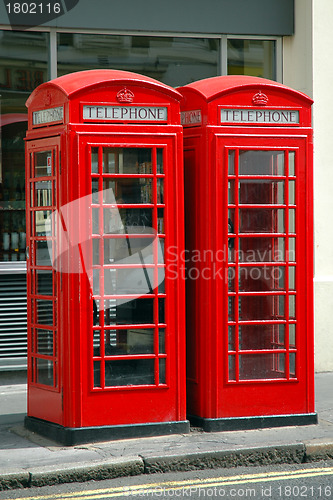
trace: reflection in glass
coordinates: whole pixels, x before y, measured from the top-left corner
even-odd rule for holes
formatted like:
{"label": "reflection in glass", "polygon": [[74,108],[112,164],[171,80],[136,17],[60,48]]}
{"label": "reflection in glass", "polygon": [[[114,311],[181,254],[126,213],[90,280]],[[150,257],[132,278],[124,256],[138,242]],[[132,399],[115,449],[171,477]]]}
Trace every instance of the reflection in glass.
{"label": "reflection in glass", "polygon": [[268,320],[281,319],[284,315],[284,296],[266,295],[260,295],[256,296],[243,296],[239,297],[239,320]]}
{"label": "reflection in glass", "polygon": [[[258,180],[246,180],[239,180],[239,204],[284,204],[284,181]],[[289,181],[290,183],[294,181]]]}
{"label": "reflection in glass", "polygon": [[261,175],[280,176],[284,175],[284,151],[251,151],[247,150],[239,152],[239,175]]}
{"label": "reflection in glass", "polygon": [[153,384],[155,383],[154,370],[154,359],[125,359],[123,360],[105,361],[105,386],[121,386]]}
{"label": "reflection in glass", "polygon": [[291,180],[293,181],[289,181],[289,204],[294,205],[295,203],[295,181]]}
{"label": "reflection in glass", "polygon": [[[104,238],[104,263],[107,264],[115,263],[128,265],[129,264],[140,264],[142,265],[153,264],[154,243],[154,239],[149,237],[135,237],[130,235],[123,238]],[[158,250],[158,261],[163,263],[162,251],[160,247]]]}
{"label": "reflection in glass", "polygon": [[229,180],[228,183],[228,204],[234,204],[235,202],[234,190],[235,188],[235,181],[233,180]]}
{"label": "reflection in glass", "polygon": [[51,176],[52,174],[52,152],[50,151],[44,151],[42,152],[36,152],[34,155],[34,176],[37,177]]}
{"label": "reflection in glass", "polygon": [[229,325],[228,328],[228,350],[230,351],[234,351],[235,349],[235,327]]}
{"label": "reflection in glass", "polygon": [[49,300],[36,300],[37,314],[37,323],[40,324],[49,325],[53,325],[54,318],[53,317],[53,301]]}
{"label": "reflection in glass", "polygon": [[296,378],[296,353],[290,353],[289,356],[289,366],[290,376],[294,378],[295,376]]}
{"label": "reflection in glass", "polygon": [[289,290],[295,290],[295,268],[294,266],[290,266],[289,269]]}
{"label": "reflection in glass", "polygon": [[244,292],[257,291],[283,290],[285,283],[285,268],[281,266],[278,267],[274,266],[248,266],[239,268],[239,290]]}
{"label": "reflection in glass", "polygon": [[150,324],[154,324],[154,299],[146,298],[140,298],[131,300],[119,299],[108,299],[104,300],[104,320],[106,326],[110,325]]}
{"label": "reflection in glass", "polygon": [[41,266],[51,266],[51,258],[50,254],[52,254],[52,241],[45,241],[41,240],[35,242],[36,254],[35,258],[36,262],[36,265]]}
{"label": "reflection in glass", "polygon": [[159,328],[159,353],[165,353],[165,328]]}
{"label": "reflection in glass", "polygon": [[285,337],[285,326],[281,324],[262,324],[241,325],[239,327],[239,348],[243,350],[250,350],[273,349],[280,347],[284,347]]}
{"label": "reflection in glass", "polygon": [[239,216],[240,232],[245,233],[281,233],[285,231],[284,222],[284,209],[277,209],[263,208],[259,209],[245,208],[239,210]]}
{"label": "reflection in glass", "polygon": [[244,380],[257,379],[268,379],[285,378],[285,354],[281,353],[275,354],[266,353],[261,354],[257,354],[240,355],[240,379]]}
{"label": "reflection in glass", "polygon": [[32,198],[34,201],[34,206],[38,207],[51,206],[52,206],[52,181],[39,181],[34,183],[32,189],[35,189],[34,194]]}
{"label": "reflection in glass", "polygon": [[295,262],[296,260],[296,238],[292,237],[293,238],[289,238],[289,245],[288,256],[288,260],[291,262]]}
{"label": "reflection in glass", "polygon": [[249,75],[262,77],[274,80],[276,80],[275,55],[275,46],[276,42],[272,40],[236,39],[229,38],[227,41],[227,47],[228,69],[227,74],[232,75]]}
{"label": "reflection in glass", "polygon": [[36,293],[40,295],[53,295],[53,273],[52,271],[40,270],[36,270],[36,281],[37,279],[36,288]]}
{"label": "reflection in glass", "polygon": [[35,214],[35,233],[37,237],[46,236],[51,236],[52,232],[52,227],[51,210],[39,210],[34,212]]}
{"label": "reflection in glass", "polygon": [[152,227],[152,217],[153,213],[151,208],[104,208],[103,212],[104,222],[104,234],[124,234],[128,233],[132,234],[153,233],[154,231]]}
{"label": "reflection in glass", "polygon": [[131,268],[105,269],[104,272],[104,295],[116,295],[139,294],[141,295],[153,293],[154,283],[154,268],[149,268],[142,266],[143,267]]}
{"label": "reflection in glass", "polygon": [[37,352],[40,354],[48,355],[52,356],[53,354],[53,331],[47,330],[38,329],[36,330],[37,338]]}
{"label": "reflection in glass", "polygon": [[153,202],[152,197],[152,179],[148,178],[144,179],[144,183],[140,178],[107,179],[103,178],[103,202],[111,204],[117,203],[118,204],[149,204]]}
{"label": "reflection in glass", "polygon": [[284,238],[264,237],[241,237],[239,240],[239,262],[281,262],[285,260],[285,247]]}
{"label": "reflection in glass", "polygon": [[54,385],[54,366],[53,361],[44,359],[36,359],[36,366],[37,378],[36,382],[43,385],[52,386]]}

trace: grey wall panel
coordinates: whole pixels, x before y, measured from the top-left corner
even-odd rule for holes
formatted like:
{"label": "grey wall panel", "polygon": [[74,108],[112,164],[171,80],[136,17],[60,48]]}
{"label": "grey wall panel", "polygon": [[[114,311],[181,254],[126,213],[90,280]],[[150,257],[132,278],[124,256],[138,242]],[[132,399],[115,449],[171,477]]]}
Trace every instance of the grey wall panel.
{"label": "grey wall panel", "polygon": [[[75,7],[44,25],[62,28],[115,30],[128,31],[152,31],[186,33],[270,35],[291,35],[294,31],[294,0],[127,0],[123,1],[115,0],[79,0]],[[3,2],[0,3],[0,24],[8,24],[9,20]],[[19,18],[27,24],[32,23],[27,16]]]}

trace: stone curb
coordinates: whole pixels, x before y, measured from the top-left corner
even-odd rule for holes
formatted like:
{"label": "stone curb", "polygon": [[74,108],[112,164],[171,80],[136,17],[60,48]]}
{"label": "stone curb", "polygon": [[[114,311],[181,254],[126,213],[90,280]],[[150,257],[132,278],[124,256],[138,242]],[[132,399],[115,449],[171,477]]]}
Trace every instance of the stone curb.
{"label": "stone curb", "polygon": [[38,487],[63,483],[79,482],[83,482],[91,480],[97,480],[110,479],[123,476],[130,476],[144,474],[144,467],[143,460],[139,457],[125,457],[123,458],[115,458],[99,461],[84,462],[79,464],[75,463],[65,464],[59,467],[60,465],[35,467],[25,471],[22,470],[18,472],[7,471],[0,473],[0,491],[10,489],[30,487]]}
{"label": "stone curb", "polygon": [[152,473],[175,471],[185,471],[209,468],[224,468],[240,466],[246,466],[291,463],[300,463],[304,461],[305,451],[305,444],[292,444],[290,445],[281,445],[256,448],[217,451],[209,452],[199,452],[188,454],[184,454],[165,456],[148,456],[142,455],[146,474]]}
{"label": "stone curb", "polygon": [[312,442],[284,445],[277,445],[230,450],[187,453],[172,455],[157,456],[147,455],[106,459],[102,460],[78,463],[70,463],[61,465],[34,467],[28,470],[2,470],[0,474],[0,491],[12,489],[44,486],[62,483],[79,482],[108,479],[119,477],[162,472],[181,471],[186,471],[210,468],[228,468],[240,466],[256,466],[261,465],[309,462],[333,458],[333,442],[317,441]]}

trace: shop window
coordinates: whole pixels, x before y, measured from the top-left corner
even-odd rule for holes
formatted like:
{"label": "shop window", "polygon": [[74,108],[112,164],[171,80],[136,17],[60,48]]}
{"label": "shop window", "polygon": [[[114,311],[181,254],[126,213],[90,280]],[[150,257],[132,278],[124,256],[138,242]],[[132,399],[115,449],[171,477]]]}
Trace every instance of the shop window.
{"label": "shop window", "polygon": [[24,140],[27,128],[27,111],[25,103],[33,89],[48,79],[48,33],[10,31],[0,30],[0,96],[1,108],[0,125],[1,129],[0,160],[0,261],[24,261],[26,244],[25,237],[25,173]]}
{"label": "shop window", "polygon": [[276,40],[270,40],[248,39],[233,38],[229,38],[227,42],[227,70],[229,75],[247,75],[261,77],[276,80]]}

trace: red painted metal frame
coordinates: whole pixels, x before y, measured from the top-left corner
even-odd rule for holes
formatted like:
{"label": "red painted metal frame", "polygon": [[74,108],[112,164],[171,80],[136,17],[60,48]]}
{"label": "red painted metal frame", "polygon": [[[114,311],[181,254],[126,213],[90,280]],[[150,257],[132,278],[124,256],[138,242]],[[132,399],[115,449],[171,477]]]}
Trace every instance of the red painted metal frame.
{"label": "red painted metal frame", "polygon": [[[218,77],[200,81],[178,89],[184,96],[181,107],[182,112],[201,111],[201,121],[184,125],[186,247],[188,252],[187,273],[187,392],[188,415],[206,419],[220,419],[236,417],[305,414],[314,412],[313,315],[313,203],[311,98],[277,83],[258,78],[236,76],[232,77]],[[279,237],[288,240],[288,217],[282,234],[272,227],[272,234],[259,232],[240,234],[238,228],[238,158],[238,151],[284,151],[286,170],[283,175],[263,176],[267,181],[296,181],[296,201],[289,205],[296,213],[296,261],[237,263],[229,265],[236,270],[235,290],[228,293],[228,238],[233,238],[237,251],[239,238],[260,237]],[[252,101],[253,96],[260,92],[268,96],[270,109],[296,109],[299,113],[299,125],[252,124],[219,124],[220,108],[257,110]],[[296,319],[288,319],[288,301],[282,318],[241,321],[238,314],[243,311],[235,305],[235,319],[228,322],[228,297],[279,297],[296,296]],[[241,325],[248,325],[248,332],[252,332],[251,341],[256,334],[252,325],[297,324],[296,348],[289,346],[287,329],[283,347],[267,349],[263,346],[240,350],[239,337],[235,335],[233,349],[228,348],[228,323],[237,332]],[[285,289],[268,292],[239,290],[240,264],[263,270],[266,265],[296,268],[296,292],[288,289],[288,271],[285,277]],[[239,364],[240,356],[272,354],[288,356],[284,372],[278,377],[246,378],[240,377]],[[235,202],[229,206],[235,212],[234,233],[228,231],[228,181],[234,181]],[[259,208],[288,210],[288,186],[284,187],[285,200],[282,204],[267,203],[259,206],[249,203],[243,207],[249,210]],[[295,151],[297,169],[294,176],[288,178],[288,151]],[[235,151],[235,175],[228,176],[228,151]],[[289,369],[289,353],[296,353],[296,377],[292,376]],[[228,365],[228,354],[235,358],[235,377],[230,379]],[[259,174],[240,177],[249,181],[263,179]]]}
{"label": "red painted metal frame", "polygon": [[[182,128],[179,122],[179,102],[181,97],[177,91],[152,79],[126,72],[110,71],[81,72],[65,76],[44,84],[34,91],[27,103],[29,122],[26,151],[27,179],[32,182],[30,174],[30,155],[36,151],[57,150],[55,180],[57,187],[57,201],[51,207],[60,213],[57,238],[59,259],[56,265],[58,336],[57,352],[58,372],[57,384],[52,387],[36,383],[31,367],[34,355],[32,335],[29,339],[28,415],[71,428],[185,421],[185,285],[181,275],[179,254],[184,250],[182,142]],[[82,268],[80,272],[71,272],[71,266],[75,266],[86,242],[90,243],[99,235],[93,235],[91,216],[93,204],[83,205],[77,210],[75,201],[92,196],[92,178],[99,179],[100,187],[103,178],[116,178],[114,174],[91,173],[91,150],[98,147],[101,162],[102,148],[150,148],[153,152],[153,173],[143,177],[164,180],[164,203],[158,203],[156,188],[151,205],[140,204],[140,208],[152,208],[156,224],[158,207],[164,209],[165,234],[158,236],[165,241],[165,265],[152,265],[166,270],[165,292],[146,295],[155,298],[154,329],[154,353],[134,355],[133,359],[155,359],[155,384],[143,384],[136,386],[103,386],[103,374],[101,388],[93,385],[93,361],[125,359],[121,356],[96,355],[93,351],[93,331],[103,330],[103,315],[99,326],[93,326],[93,297],[88,277]],[[124,86],[135,94],[135,105],[165,106],[168,110],[167,123],[84,123],[82,119],[82,105],[88,103],[96,105],[100,103],[121,106],[116,97]],[[35,126],[33,122],[33,112],[63,106],[63,124],[58,122]],[[34,260],[28,259],[28,276],[29,332],[34,326],[32,321],[35,311],[31,306]],[[66,244],[66,224],[75,228],[81,244],[74,248]],[[33,242],[30,194],[32,189],[27,187],[27,238]],[[157,324],[157,298],[165,299],[165,323]],[[166,326],[165,352],[158,352],[158,326]],[[159,359],[166,359],[166,383],[157,383]],[[164,174],[156,172],[157,149],[163,150]],[[126,174],[127,179],[142,178],[142,175]],[[126,325],[111,327],[117,331],[124,330]],[[126,208],[139,207],[126,203]],[[88,268],[91,263],[88,250]]]}

